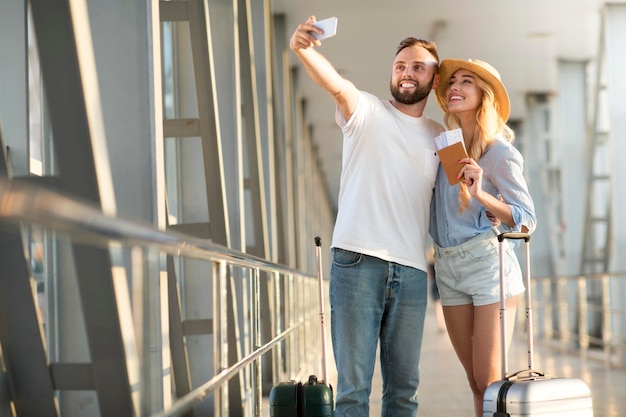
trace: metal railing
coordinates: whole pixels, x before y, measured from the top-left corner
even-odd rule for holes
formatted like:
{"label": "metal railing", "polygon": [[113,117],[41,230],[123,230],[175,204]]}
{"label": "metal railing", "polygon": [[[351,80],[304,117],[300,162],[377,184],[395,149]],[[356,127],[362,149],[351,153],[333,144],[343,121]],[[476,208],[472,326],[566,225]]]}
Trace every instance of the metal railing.
{"label": "metal railing", "polygon": [[[271,354],[272,380],[301,379],[307,376],[306,372],[316,368],[317,353],[320,349],[319,327],[314,321],[319,312],[316,296],[318,283],[315,276],[203,240],[191,238],[182,234],[160,231],[152,226],[105,215],[100,209],[39,186],[0,179],[0,220],[32,224],[69,236],[72,240],[91,245],[109,248],[113,245],[133,248],[138,247],[173,256],[208,261],[213,265],[213,282],[223,291],[236,276],[245,276],[242,286],[248,295],[240,298],[245,301],[248,297],[249,316],[242,319],[248,329],[238,329],[239,333],[250,333],[247,351],[237,362],[230,365],[215,355],[215,374],[183,396],[164,403],[171,404],[160,412],[152,413],[152,417],[163,417],[181,415],[207,399],[212,392],[215,398],[221,396],[223,401],[228,401],[222,389],[227,389],[227,383],[244,370],[251,376],[248,391],[255,416],[261,416],[262,400],[262,356]],[[265,279],[270,317],[261,317],[261,280]],[[223,295],[213,290],[213,306],[219,309],[225,308]],[[271,333],[262,340],[261,324],[263,319],[271,321]],[[225,334],[226,319],[213,326],[222,326],[218,333]],[[217,408],[220,401],[216,400],[216,415],[227,415]],[[314,240],[311,236],[311,250],[314,251]],[[240,273],[231,273],[236,268]]]}
{"label": "metal railing", "polygon": [[[534,277],[531,282],[533,300],[535,338],[542,343],[553,343],[562,348],[580,350],[580,353],[599,357],[608,365],[618,367],[626,367],[626,310],[622,301],[626,298],[626,273],[609,273],[605,274],[587,274],[582,276]],[[518,320],[525,320],[524,314],[518,314]],[[520,308],[525,309],[524,304]]]}
{"label": "metal railing", "polygon": [[[152,226],[105,215],[99,209],[47,189],[28,184],[0,180],[0,219],[36,224],[69,235],[73,241],[108,247],[112,244],[145,248],[169,255],[207,261],[214,266],[213,279],[220,288],[226,288],[228,279],[237,279],[229,270],[237,268],[245,279],[244,289],[250,296],[247,301],[250,314],[245,320],[250,332],[248,351],[235,363],[223,366],[216,362],[214,375],[179,398],[175,398],[166,409],[153,413],[153,417],[181,415],[214,394],[214,397],[224,396],[222,390],[231,379],[245,371],[252,376],[249,388],[254,415],[260,416],[262,407],[262,358],[271,355],[273,381],[285,379],[304,379],[306,370],[316,366],[320,349],[318,333],[319,329],[315,322],[318,311],[315,295],[317,282],[314,276],[202,240],[174,233],[159,231]],[[626,297],[626,273],[580,275],[579,276],[533,277],[532,283],[535,337],[542,343],[550,342],[586,353],[600,352],[604,361],[612,366],[624,367],[626,353],[626,309],[620,304]],[[269,310],[266,319],[271,321],[271,333],[262,340],[261,284],[266,283]],[[213,304],[219,308],[224,301],[219,294],[213,293]],[[221,319],[219,332],[226,333],[226,321]]]}

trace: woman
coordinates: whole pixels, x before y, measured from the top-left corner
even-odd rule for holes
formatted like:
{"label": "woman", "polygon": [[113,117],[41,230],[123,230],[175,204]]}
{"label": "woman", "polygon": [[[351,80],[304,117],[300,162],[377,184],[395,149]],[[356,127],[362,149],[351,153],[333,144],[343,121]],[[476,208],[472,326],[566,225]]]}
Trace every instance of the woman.
{"label": "woman", "polygon": [[[448,333],[453,346],[466,372],[473,395],[476,417],[483,417],[483,394],[488,385],[501,377],[500,331],[499,317],[500,299],[497,231],[492,222],[491,214],[500,222],[500,227],[508,231],[522,231],[532,233],[536,224],[534,205],[523,176],[523,157],[512,145],[514,133],[506,124],[510,113],[509,97],[497,71],[487,63],[476,60],[447,59],[441,62],[436,97],[444,113],[444,121],[449,129],[460,128],[469,157],[458,161],[461,166],[458,178],[465,178],[461,183],[451,186],[442,167],[439,168],[432,204],[430,232],[435,244],[435,271]],[[504,242],[505,291],[509,334],[506,339],[510,342],[518,299],[524,288],[520,266],[509,240]]]}

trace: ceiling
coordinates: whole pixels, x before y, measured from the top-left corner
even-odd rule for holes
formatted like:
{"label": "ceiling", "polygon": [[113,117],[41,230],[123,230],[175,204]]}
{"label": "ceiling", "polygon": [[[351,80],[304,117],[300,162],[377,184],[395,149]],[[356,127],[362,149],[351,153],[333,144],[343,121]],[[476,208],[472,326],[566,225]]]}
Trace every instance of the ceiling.
{"label": "ceiling", "polygon": [[[311,14],[319,20],[332,16],[338,17],[337,35],[324,41],[319,49],[343,76],[352,81],[358,88],[373,93],[382,98],[390,98],[389,83],[392,62],[396,46],[404,37],[413,36],[436,41],[441,58],[473,58],[487,61],[498,69],[509,92],[512,106],[511,120],[524,120],[524,96],[530,92],[544,92],[557,93],[557,64],[560,59],[577,60],[593,60],[599,41],[599,31],[603,1],[597,0],[446,0],[427,1],[418,0],[270,0],[272,12],[284,14],[290,33]],[[335,204],[338,193],[341,164],[341,132],[334,121],[334,105],[327,93],[317,86],[305,75],[298,80],[302,93],[307,100],[306,115],[312,124],[313,140],[319,151],[322,168]],[[441,113],[431,92],[426,114],[441,122]],[[294,65],[300,64],[292,53]]]}

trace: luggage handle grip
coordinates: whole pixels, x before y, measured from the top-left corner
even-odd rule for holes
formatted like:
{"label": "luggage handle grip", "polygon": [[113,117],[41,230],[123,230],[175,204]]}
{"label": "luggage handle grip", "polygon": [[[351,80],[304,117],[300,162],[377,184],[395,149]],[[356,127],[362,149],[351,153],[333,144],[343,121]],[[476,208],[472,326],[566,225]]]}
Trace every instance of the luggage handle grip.
{"label": "luggage handle grip", "polygon": [[530,234],[529,233],[519,232],[505,232],[507,233],[502,233],[498,235],[498,241],[501,242],[505,239],[524,240],[525,242],[529,242],[530,238]]}
{"label": "luggage handle grip", "polygon": [[534,378],[542,378],[546,376],[547,375],[543,372],[532,369],[526,369],[517,372],[506,377],[506,380],[511,381],[515,381],[523,379]]}

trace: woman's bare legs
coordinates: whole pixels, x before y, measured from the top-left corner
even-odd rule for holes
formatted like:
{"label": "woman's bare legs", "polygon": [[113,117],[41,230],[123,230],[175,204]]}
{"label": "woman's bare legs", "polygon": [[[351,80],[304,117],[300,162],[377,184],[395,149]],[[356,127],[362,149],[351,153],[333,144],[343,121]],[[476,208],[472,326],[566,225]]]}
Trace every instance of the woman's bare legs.
{"label": "woman's bare legs", "polygon": [[[482,417],[483,411],[483,396],[486,389],[491,383],[501,378],[500,329],[499,312],[501,303],[496,303],[484,306],[474,306],[470,304],[455,306],[444,306],[443,310],[450,339],[460,361],[465,370],[474,399],[475,417]],[[515,320],[515,314],[519,296],[508,298],[506,303],[507,331],[507,349],[510,344]]]}

